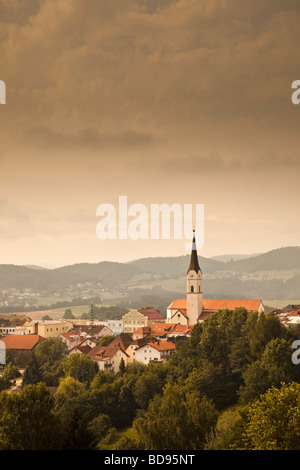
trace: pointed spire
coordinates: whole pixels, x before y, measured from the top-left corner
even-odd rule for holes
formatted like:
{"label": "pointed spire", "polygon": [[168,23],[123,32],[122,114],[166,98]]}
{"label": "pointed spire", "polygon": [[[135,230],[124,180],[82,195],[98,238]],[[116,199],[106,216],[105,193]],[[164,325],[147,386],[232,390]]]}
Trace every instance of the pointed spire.
{"label": "pointed spire", "polygon": [[195,271],[197,274],[200,270],[201,272],[201,269],[199,265],[197,251],[195,237],[195,230],[193,230],[193,238],[191,255],[190,264],[187,273],[191,272],[189,271]]}

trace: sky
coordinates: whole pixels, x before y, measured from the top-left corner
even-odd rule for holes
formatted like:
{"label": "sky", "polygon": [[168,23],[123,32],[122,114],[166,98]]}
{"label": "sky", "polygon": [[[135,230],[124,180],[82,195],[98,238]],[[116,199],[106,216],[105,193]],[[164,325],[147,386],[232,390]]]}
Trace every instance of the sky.
{"label": "sky", "polygon": [[167,240],[99,239],[95,231],[100,218],[95,214],[99,205],[110,204],[118,209],[119,196],[127,196],[129,205],[142,204],[149,208],[153,204],[204,204],[204,242],[198,254],[207,257],[230,253],[261,253],[285,246],[299,246],[300,107],[291,102],[292,82],[300,78],[300,2],[296,0],[135,0],[0,0],[0,79],[6,83],[6,105],[0,105],[0,264],[30,264],[58,266],[84,262],[117,261],[123,262],[150,256],[179,256],[187,253],[185,239]]}

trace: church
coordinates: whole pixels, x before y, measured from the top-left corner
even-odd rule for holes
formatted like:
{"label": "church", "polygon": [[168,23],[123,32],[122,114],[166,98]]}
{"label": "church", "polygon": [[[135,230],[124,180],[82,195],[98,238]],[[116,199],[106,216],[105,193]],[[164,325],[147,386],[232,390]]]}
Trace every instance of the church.
{"label": "church", "polygon": [[232,311],[236,308],[242,307],[249,311],[265,312],[264,306],[262,300],[258,299],[204,299],[202,287],[202,272],[198,261],[198,257],[194,231],[193,236],[193,241],[190,262],[187,272],[187,291],[185,299],[175,299],[167,308],[167,316],[166,323],[176,323],[190,327],[202,321],[219,310],[227,309]]}

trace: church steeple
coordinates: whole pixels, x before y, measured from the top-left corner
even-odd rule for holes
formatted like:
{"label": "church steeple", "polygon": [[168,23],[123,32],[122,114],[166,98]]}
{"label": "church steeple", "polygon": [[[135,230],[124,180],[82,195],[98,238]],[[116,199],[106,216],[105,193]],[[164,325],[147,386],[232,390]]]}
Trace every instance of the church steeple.
{"label": "church steeple", "polygon": [[189,326],[197,323],[203,309],[202,277],[202,273],[201,269],[199,265],[196,245],[195,236],[195,231],[193,231],[193,240],[190,263],[187,273],[187,312],[188,322]]}
{"label": "church steeple", "polygon": [[202,273],[201,269],[199,265],[197,251],[195,237],[195,230],[193,230],[193,238],[191,255],[189,269],[188,267],[187,274],[191,271],[196,271],[194,272],[199,273],[199,271]]}

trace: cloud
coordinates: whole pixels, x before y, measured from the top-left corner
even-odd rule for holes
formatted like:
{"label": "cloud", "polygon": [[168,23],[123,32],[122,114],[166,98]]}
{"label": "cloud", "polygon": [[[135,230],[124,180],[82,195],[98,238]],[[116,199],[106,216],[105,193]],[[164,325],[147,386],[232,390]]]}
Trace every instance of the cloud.
{"label": "cloud", "polygon": [[81,129],[76,133],[65,133],[42,127],[37,127],[27,131],[23,137],[23,143],[41,149],[51,151],[57,149],[78,150],[82,149],[89,150],[106,149],[144,147],[150,146],[154,144],[155,140],[154,136],[149,133],[139,132],[130,130],[117,134],[118,133],[100,132],[94,128],[86,129]]}

